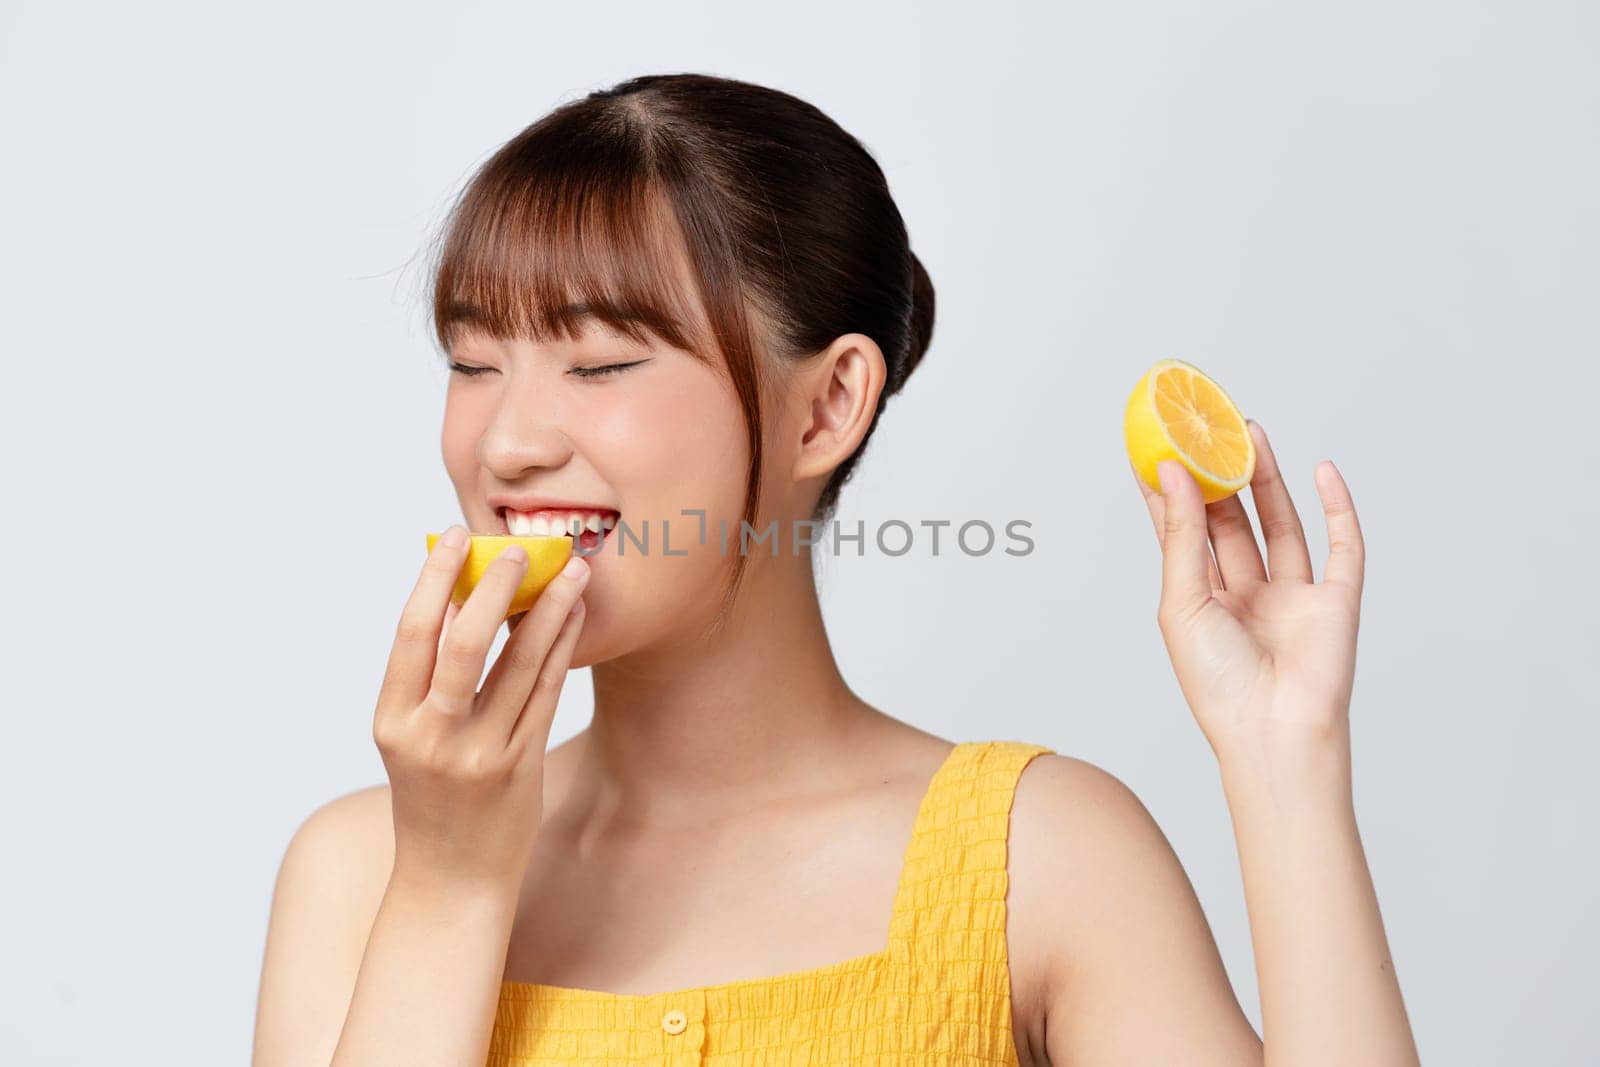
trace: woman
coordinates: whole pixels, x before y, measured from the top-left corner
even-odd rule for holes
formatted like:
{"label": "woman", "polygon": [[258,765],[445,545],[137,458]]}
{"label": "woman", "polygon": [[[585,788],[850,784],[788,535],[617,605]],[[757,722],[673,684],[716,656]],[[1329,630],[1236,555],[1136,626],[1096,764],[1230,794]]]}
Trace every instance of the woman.
{"label": "woman", "polygon": [[[435,277],[434,325],[452,366],[441,444],[468,528],[480,532],[578,531],[573,564],[512,627],[486,678],[481,671],[526,561],[508,549],[458,611],[448,600],[464,554],[459,526],[429,556],[403,611],[373,722],[390,783],[335,799],[311,815],[290,844],[275,890],[258,1007],[256,1065],[669,1063],[1399,1064],[1417,1061],[1352,813],[1347,722],[1362,575],[1362,539],[1347,489],[1330,463],[1315,472],[1333,548],[1322,583],[1314,582],[1303,533],[1260,427],[1252,492],[1265,531],[1270,580],[1238,497],[1206,506],[1186,470],[1164,463],[1161,494],[1144,489],[1164,558],[1159,624],[1187,700],[1217,755],[1238,840],[1262,994],[1265,1048],[1241,1011],[1189,882],[1137,798],[1107,772],[1039,745],[1002,739],[951,744],[877,710],[851,692],[830,652],[800,522],[827,521],[886,404],[922,358],[932,332],[934,294],[877,165],[862,146],[816,109],[786,94],[729,79],[681,75],[640,77],[559,108],[502,147],[470,181],[446,226]],[[544,750],[565,672],[593,667],[594,719],[572,740]]]}

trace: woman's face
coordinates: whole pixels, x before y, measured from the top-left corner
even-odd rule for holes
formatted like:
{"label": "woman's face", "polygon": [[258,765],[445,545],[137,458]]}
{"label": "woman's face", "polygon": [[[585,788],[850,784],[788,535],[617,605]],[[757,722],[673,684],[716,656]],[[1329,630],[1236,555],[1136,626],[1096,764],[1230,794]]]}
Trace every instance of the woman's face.
{"label": "woman's face", "polygon": [[[489,498],[502,494],[584,504],[621,513],[600,551],[586,557],[594,569],[585,594],[587,615],[572,666],[586,665],[648,646],[707,623],[721,605],[726,569],[735,560],[748,454],[741,412],[733,390],[721,371],[653,337],[648,343],[634,342],[591,317],[578,340],[505,341],[463,330],[450,353],[451,362],[482,373],[450,372],[442,437],[443,458],[469,529],[475,533],[506,532],[503,517]],[[719,546],[719,521],[726,521],[730,547],[725,557]],[[705,511],[703,544],[701,519],[685,510]],[[663,545],[663,521],[671,542]]]}

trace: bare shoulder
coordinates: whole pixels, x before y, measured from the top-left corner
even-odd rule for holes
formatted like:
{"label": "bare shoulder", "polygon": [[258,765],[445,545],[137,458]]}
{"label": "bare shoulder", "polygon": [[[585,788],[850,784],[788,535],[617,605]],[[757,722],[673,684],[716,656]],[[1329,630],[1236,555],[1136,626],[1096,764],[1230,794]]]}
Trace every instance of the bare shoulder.
{"label": "bare shoulder", "polygon": [[[1101,906],[1115,882],[1143,881],[1155,873],[1169,878],[1174,874],[1172,848],[1141,801],[1121,779],[1090,762],[1063,754],[1041,754],[1030,761],[1017,782],[1009,831],[1008,866],[1010,889],[1008,903],[1014,920],[1024,927],[1026,946],[1040,948],[1064,945],[1074,923],[1091,917],[1082,909]],[[1033,971],[1041,977],[1059,978],[1057,965]],[[1042,962],[1060,965],[1063,957],[1058,952]],[[1060,905],[1068,898],[1078,907],[1073,911]]]}
{"label": "bare shoulder", "polygon": [[317,898],[351,902],[372,899],[374,913],[386,886],[393,860],[392,810],[387,782],[358,789],[326,801],[306,816],[288,843],[275,885],[273,918],[282,914],[279,897],[286,897],[281,903],[289,908],[304,901],[313,890]]}
{"label": "bare shoulder", "polygon": [[[324,803],[309,814],[291,839],[279,877],[281,885],[285,875],[318,882],[323,891],[350,901],[371,900],[374,914],[388,883],[394,856],[392,810],[389,784],[379,783],[346,793]],[[360,930],[363,941],[369,930]]]}
{"label": "bare shoulder", "polygon": [[339,850],[349,858],[344,873],[354,876],[370,875],[374,860],[379,861],[385,882],[393,859],[393,834],[390,786],[385,782],[364,787],[331,799],[309,814],[294,837],[305,847]]}
{"label": "bare shoulder", "polygon": [[1124,1044],[1143,1029],[1133,1023],[1140,1017],[1165,1029],[1161,1041],[1195,1040],[1203,1047],[1226,1047],[1248,1058],[1260,1043],[1238,1004],[1192,884],[1164,833],[1134,791],[1118,777],[1086,760],[1045,753],[1033,759],[1019,777],[1012,809],[1008,854],[1008,944],[1013,948],[1013,972],[1024,976],[1018,1006],[1027,1005],[1028,1038],[1038,1061],[1128,1062],[1162,1056],[1157,1048]]}
{"label": "bare shoulder", "polygon": [[1027,1034],[1031,1062],[1046,1062],[1043,1051],[1047,1004],[1060,985],[1073,934],[1074,918],[1083,918],[1082,901],[1090,894],[1083,883],[1095,879],[1094,868],[1104,860],[1098,843],[1114,839],[1124,848],[1130,836],[1148,838],[1153,822],[1131,789],[1113,775],[1088,761],[1065,755],[1045,753],[1030,759],[1016,783],[1008,835],[1008,944],[1018,1028]]}
{"label": "bare shoulder", "polygon": [[1087,889],[1091,880],[1127,875],[1144,876],[1150,865],[1160,866],[1171,851],[1164,836],[1139,798],[1122,780],[1091,762],[1061,754],[1041,754],[1030,761],[1017,783],[1011,819],[1010,840],[1014,854],[1009,869],[1022,890],[1046,880],[1055,892],[1064,884]]}
{"label": "bare shoulder", "polygon": [[358,789],[323,803],[305,818],[288,842],[274,885],[259,985],[252,1064],[258,1066],[327,1061],[332,1055],[349,1006],[365,944],[385,892],[393,860],[392,817],[387,783]]}

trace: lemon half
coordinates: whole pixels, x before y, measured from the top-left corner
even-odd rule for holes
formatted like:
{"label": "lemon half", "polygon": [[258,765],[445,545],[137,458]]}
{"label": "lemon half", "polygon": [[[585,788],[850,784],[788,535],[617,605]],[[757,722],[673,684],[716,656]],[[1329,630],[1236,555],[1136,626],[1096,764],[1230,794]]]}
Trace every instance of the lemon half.
{"label": "lemon half", "polygon": [[1135,385],[1127,403],[1123,429],[1128,453],[1141,479],[1159,494],[1158,461],[1175,459],[1193,474],[1207,504],[1226,498],[1249,484],[1255,466],[1255,448],[1243,414],[1219,384],[1195,366],[1179,359],[1165,359],[1152,366]]}
{"label": "lemon half", "polygon": [[[506,611],[506,618],[529,610],[541,592],[566,564],[573,553],[573,538],[564,535],[547,536],[469,534],[468,554],[452,592],[451,601],[458,605],[463,604],[491,564],[505,548],[514,543],[522,546],[528,555],[527,567]],[[432,552],[441,534],[429,532],[426,537],[428,553]]]}

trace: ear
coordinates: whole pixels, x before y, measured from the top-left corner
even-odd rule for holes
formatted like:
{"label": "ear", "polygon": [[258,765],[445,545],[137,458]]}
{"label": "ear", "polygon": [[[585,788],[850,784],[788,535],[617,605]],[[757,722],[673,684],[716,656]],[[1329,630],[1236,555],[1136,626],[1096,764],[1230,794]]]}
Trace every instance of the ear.
{"label": "ear", "polygon": [[802,480],[830,473],[855,451],[870,427],[887,376],[885,359],[878,345],[866,335],[855,333],[841,335],[796,376],[797,403],[800,407],[799,431],[793,478]]}

